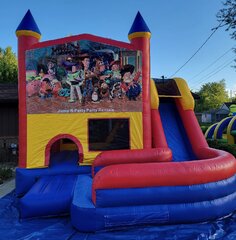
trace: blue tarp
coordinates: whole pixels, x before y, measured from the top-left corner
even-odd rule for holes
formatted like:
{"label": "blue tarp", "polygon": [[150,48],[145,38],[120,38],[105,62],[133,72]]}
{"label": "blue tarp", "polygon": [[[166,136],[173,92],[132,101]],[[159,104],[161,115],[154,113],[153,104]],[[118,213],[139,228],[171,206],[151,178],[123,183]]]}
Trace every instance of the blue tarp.
{"label": "blue tarp", "polygon": [[24,221],[19,221],[19,214],[17,208],[17,202],[14,191],[0,200],[0,240],[14,240],[18,239],[23,240],[68,240],[121,240],[196,240],[214,240],[218,239],[223,240],[236,240],[236,213],[226,218],[217,221],[198,224],[187,224],[163,226],[146,226],[136,227],[107,232],[89,233],[80,233],[72,227],[69,217],[52,218],[36,219]]}

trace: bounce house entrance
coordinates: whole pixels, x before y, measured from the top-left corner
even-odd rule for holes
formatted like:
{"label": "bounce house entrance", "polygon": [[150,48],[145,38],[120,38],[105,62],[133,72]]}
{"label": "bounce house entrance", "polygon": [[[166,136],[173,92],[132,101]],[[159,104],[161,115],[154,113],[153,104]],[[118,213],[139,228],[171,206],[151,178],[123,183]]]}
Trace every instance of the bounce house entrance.
{"label": "bounce house entrance", "polygon": [[82,153],[82,149],[79,144],[78,139],[76,142],[74,138],[65,136],[63,138],[57,137],[59,138],[54,139],[55,141],[52,140],[47,149],[46,155],[48,158],[48,166],[53,168],[58,167],[62,167],[70,165],[73,166],[77,166],[79,161],[81,158],[83,154]]}
{"label": "bounce house entrance", "polygon": [[52,144],[50,151],[51,154],[64,151],[78,151],[78,148],[74,141],[68,138],[61,138],[63,139],[58,139],[57,141]]}

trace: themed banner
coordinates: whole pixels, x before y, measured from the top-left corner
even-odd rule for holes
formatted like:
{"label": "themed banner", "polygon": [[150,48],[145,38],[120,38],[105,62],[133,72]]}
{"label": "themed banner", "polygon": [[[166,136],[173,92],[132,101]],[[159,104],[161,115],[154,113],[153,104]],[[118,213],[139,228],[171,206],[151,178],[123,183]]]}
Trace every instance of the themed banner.
{"label": "themed banner", "polygon": [[73,113],[96,112],[138,112],[142,111],[142,81],[141,79],[142,59],[140,51],[133,51],[95,42],[84,40],[31,50],[26,52],[26,74],[27,114],[56,113]]}

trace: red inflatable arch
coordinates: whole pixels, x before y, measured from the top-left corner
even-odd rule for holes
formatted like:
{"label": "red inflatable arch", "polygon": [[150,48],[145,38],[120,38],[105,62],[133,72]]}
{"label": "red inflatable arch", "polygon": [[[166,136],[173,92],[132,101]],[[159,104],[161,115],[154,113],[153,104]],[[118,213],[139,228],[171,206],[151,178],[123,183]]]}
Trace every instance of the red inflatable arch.
{"label": "red inflatable arch", "polygon": [[78,161],[81,162],[83,161],[83,150],[82,146],[80,142],[77,138],[72,135],[68,134],[59,134],[51,139],[48,143],[45,150],[45,166],[47,166],[49,165],[50,157],[50,151],[53,144],[54,143],[59,140],[61,139],[65,139],[66,138],[71,140],[76,144],[78,151]]}

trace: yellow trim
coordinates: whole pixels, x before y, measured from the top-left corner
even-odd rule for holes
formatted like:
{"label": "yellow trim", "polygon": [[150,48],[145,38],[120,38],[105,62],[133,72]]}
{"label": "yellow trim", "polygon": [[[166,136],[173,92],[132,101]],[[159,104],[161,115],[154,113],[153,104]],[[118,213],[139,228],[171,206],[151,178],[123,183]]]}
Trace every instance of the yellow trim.
{"label": "yellow trim", "polygon": [[41,37],[42,36],[38,33],[30,30],[18,30],[17,32],[16,30],[16,35],[17,37],[22,36],[31,36],[37,38],[39,41]]}
{"label": "yellow trim", "polygon": [[63,143],[62,139],[60,142],[60,151],[68,150],[69,151],[77,150],[77,147],[75,143]]}
{"label": "yellow trim", "polygon": [[227,134],[222,134],[222,139],[228,140],[227,139]]}
{"label": "yellow trim", "polygon": [[159,95],[159,97],[163,97],[166,98],[164,97],[169,98],[181,98],[183,96],[171,95]]}
{"label": "yellow trim", "polygon": [[174,78],[175,81],[181,94],[181,97],[180,102],[184,110],[194,110],[194,105],[195,103],[189,88],[185,80],[181,78]]}
{"label": "yellow trim", "polygon": [[151,109],[158,109],[159,105],[159,99],[157,89],[155,85],[155,83],[153,79],[152,78],[150,83],[151,99]]}
{"label": "yellow trim", "polygon": [[212,128],[219,123],[215,123],[210,126],[208,128],[204,135],[205,137],[206,139],[209,132],[211,129]]}
{"label": "yellow trim", "polygon": [[236,120],[236,116],[232,118],[228,125],[227,130],[227,135],[228,143],[233,145],[234,143],[235,145],[234,136],[231,135],[232,128],[233,124]]}
{"label": "yellow trim", "polygon": [[102,118],[106,119],[115,118],[129,118],[130,128],[130,149],[143,149],[143,137],[142,112],[122,112],[112,113],[106,112],[104,113],[82,113],[60,114],[27,114],[27,168],[37,168],[45,166],[45,150],[48,143],[51,139],[60,134],[68,134],[72,135],[78,139],[82,145],[84,157],[83,164],[81,165],[87,165],[92,164],[93,160],[101,151],[89,151],[88,146],[88,119],[98,119]]}
{"label": "yellow trim", "polygon": [[217,125],[214,131],[214,138],[216,141],[217,137],[216,139],[217,133],[218,132],[220,125],[221,127],[222,122],[223,122],[227,119],[232,117],[228,117],[223,119],[217,124]]}
{"label": "yellow trim", "polygon": [[132,40],[133,38],[144,37],[151,38],[151,33],[149,32],[135,32],[128,35],[129,40]]}

